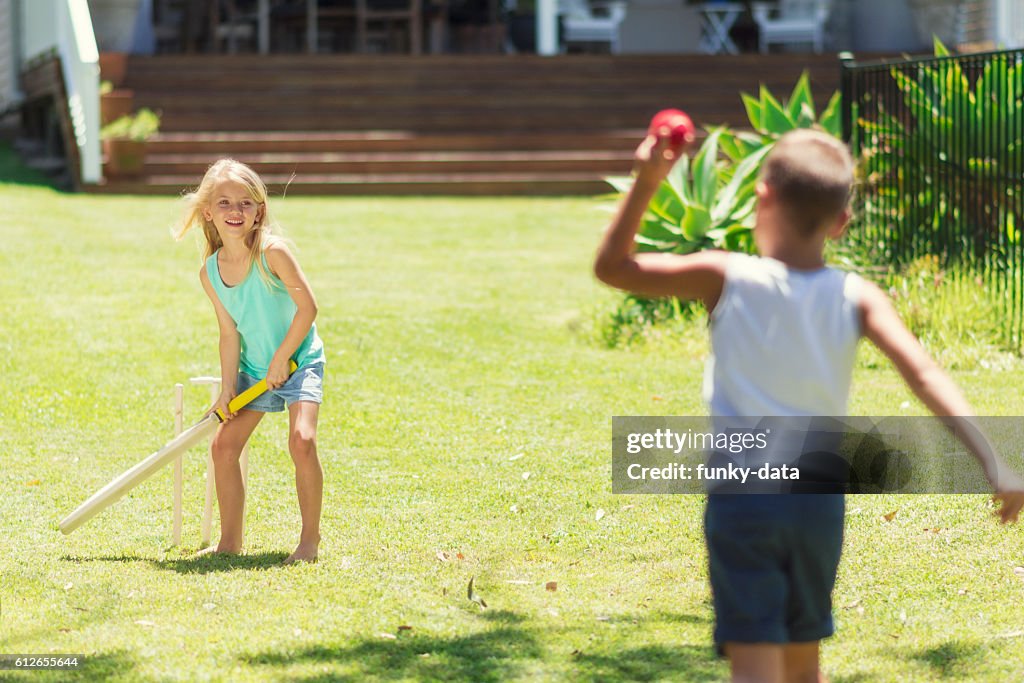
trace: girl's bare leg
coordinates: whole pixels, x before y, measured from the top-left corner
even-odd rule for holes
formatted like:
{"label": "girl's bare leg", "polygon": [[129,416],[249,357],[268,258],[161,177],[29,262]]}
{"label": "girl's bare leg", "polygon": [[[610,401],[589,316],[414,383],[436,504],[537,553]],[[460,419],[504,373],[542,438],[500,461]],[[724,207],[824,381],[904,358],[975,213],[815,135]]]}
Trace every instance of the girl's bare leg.
{"label": "girl's bare leg", "polygon": [[323,471],[318,457],[316,443],[316,433],[319,404],[300,400],[289,407],[290,419],[289,449],[296,471],[296,486],[302,523],[302,528],[299,544],[295,551],[285,561],[286,565],[296,562],[316,562],[320,537],[320,523],[323,493]]}
{"label": "girl's bare leg", "polygon": [[245,410],[241,410],[234,418],[223,423],[219,428],[214,438],[211,449],[213,459],[218,505],[220,513],[221,533],[218,545],[208,552],[227,553],[236,554],[241,552],[243,534],[245,491],[240,465],[240,456],[244,446],[263,416],[264,412]]}

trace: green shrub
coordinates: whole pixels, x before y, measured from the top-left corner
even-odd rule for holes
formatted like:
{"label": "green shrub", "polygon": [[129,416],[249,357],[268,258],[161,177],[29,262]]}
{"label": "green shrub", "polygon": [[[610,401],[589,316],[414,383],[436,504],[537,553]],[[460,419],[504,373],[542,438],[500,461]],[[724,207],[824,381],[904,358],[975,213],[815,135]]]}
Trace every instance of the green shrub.
{"label": "green shrub", "polygon": [[[899,315],[910,330],[943,367],[962,370],[992,367],[1012,362],[1014,357],[1002,323],[1007,303],[1001,296],[985,285],[982,276],[963,266],[942,268],[939,256],[929,255],[914,260],[903,269],[890,274],[878,283],[885,287]],[[862,363],[871,368],[889,363],[873,347],[862,356]]]}
{"label": "green shrub", "polygon": [[143,108],[133,114],[123,116],[104,126],[101,130],[101,139],[126,139],[140,141],[148,140],[159,131],[160,123],[160,115],[148,108]]}
{"label": "green shrub", "polygon": [[[1020,213],[1020,172],[1024,159],[1024,65],[1011,56],[987,58],[980,73],[968,74],[956,60],[938,60],[933,67],[916,68],[916,77],[909,76],[899,64],[889,70],[902,96],[896,107],[853,102],[855,147],[860,146],[863,181],[861,220],[872,233],[883,232],[874,238],[877,247],[889,261],[904,262],[924,253],[940,253],[947,262],[966,256],[969,261],[1004,245],[1015,246],[1024,217]],[[933,51],[938,58],[949,57],[948,49],[936,38]]]}

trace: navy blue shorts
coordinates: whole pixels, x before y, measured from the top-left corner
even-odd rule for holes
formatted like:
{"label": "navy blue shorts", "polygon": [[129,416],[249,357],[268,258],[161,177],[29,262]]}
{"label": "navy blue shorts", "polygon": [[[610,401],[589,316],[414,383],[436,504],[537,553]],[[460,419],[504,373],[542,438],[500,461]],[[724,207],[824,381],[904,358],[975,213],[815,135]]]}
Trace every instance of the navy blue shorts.
{"label": "navy blue shorts", "polygon": [[705,513],[705,532],[709,557],[709,570],[716,620],[714,640],[720,651],[723,643],[792,643],[817,641],[834,633],[831,599],[841,552],[844,523],[844,496],[834,494],[708,495]]}

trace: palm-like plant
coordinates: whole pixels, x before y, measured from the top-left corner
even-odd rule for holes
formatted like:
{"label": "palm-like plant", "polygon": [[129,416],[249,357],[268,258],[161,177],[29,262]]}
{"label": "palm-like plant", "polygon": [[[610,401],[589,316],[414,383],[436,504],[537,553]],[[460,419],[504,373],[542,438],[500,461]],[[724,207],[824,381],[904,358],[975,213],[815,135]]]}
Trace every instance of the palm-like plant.
{"label": "palm-like plant", "polygon": [[[750,252],[754,249],[752,230],[754,224],[755,186],[761,162],[779,137],[788,131],[817,125],[837,137],[840,131],[840,97],[836,92],[819,118],[816,114],[807,74],[803,73],[786,102],[781,103],[762,85],[758,99],[743,93],[742,98],[753,132],[734,132],[724,127],[712,128],[694,157],[685,154],[659,188],[649,207],[636,237],[638,250],[686,254],[708,248]],[[627,192],[633,181],[630,177],[608,178],[609,183],[620,193]]]}
{"label": "palm-like plant", "polygon": [[[1020,170],[1024,165],[1024,65],[1018,57],[986,57],[983,67],[969,75],[958,61],[941,59],[932,66],[918,68],[914,77],[896,65],[890,71],[902,98],[886,107],[881,103],[870,109],[861,101],[854,105],[856,144],[861,147],[864,174],[862,214],[867,224],[884,227],[888,232],[885,248],[895,261],[909,260],[923,253],[937,253],[948,257],[979,257],[1018,240],[1022,220]],[[950,57],[946,47],[936,39],[934,45],[935,57]]]}

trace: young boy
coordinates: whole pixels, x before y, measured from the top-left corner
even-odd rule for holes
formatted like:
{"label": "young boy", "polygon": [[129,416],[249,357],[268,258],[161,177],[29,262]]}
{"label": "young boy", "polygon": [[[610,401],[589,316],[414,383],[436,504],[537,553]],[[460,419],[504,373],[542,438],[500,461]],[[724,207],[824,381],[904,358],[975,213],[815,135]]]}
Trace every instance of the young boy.
{"label": "young boy", "polygon": [[[658,186],[678,158],[664,131],[648,136],[636,151],[636,181],[609,227],[596,258],[595,273],[605,284],[647,296],[670,296],[701,301],[710,313],[712,354],[705,377],[705,392],[712,416],[844,416],[858,338],[867,337],[890,359],[917,397],[950,426],[964,426],[972,412],[963,395],[905,327],[882,289],[855,276],[825,267],[823,253],[826,239],[840,237],[850,216],[848,207],[853,178],[853,160],[844,144],[822,132],[801,129],[783,136],[765,159],[756,190],[758,199],[754,236],[760,257],[717,251],[681,255],[633,253],[634,235]],[[844,504],[842,495],[708,495],[705,528],[716,622],[714,641],[730,660],[733,681],[825,681],[819,667],[819,640],[833,634],[831,599],[842,543]],[[967,447],[980,462],[1002,505],[996,513],[1003,522],[1016,521],[1024,502],[1024,482],[1006,466],[976,429],[958,429]]]}

